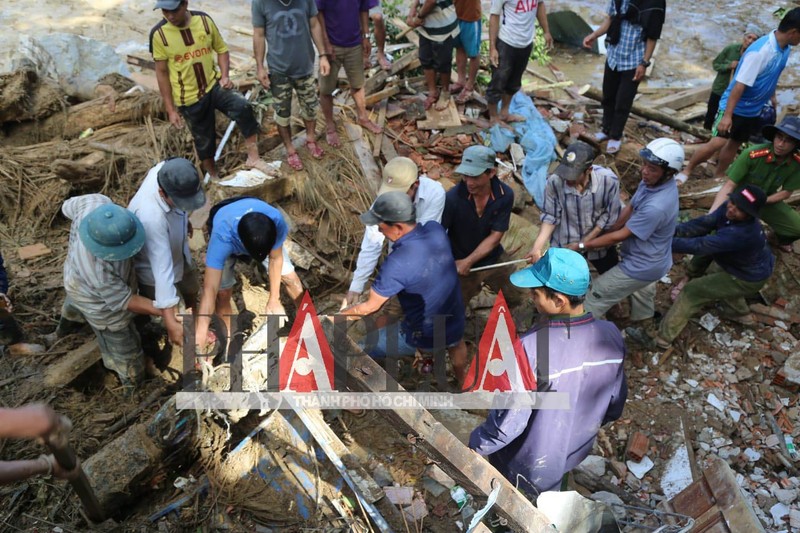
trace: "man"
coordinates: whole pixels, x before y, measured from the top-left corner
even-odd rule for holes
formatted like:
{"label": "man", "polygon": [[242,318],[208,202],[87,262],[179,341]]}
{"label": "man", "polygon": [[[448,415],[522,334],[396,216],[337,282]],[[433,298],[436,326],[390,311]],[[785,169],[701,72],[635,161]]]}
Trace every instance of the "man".
{"label": "man", "polygon": [[[532,249],[526,257],[532,264],[539,260],[548,241],[550,247],[565,247],[572,244],[591,240],[613,227],[619,216],[621,208],[618,178],[611,170],[593,163],[595,156],[594,149],[586,143],[579,141],[569,145],[554,173],[547,181],[544,201],[540,218],[542,224]],[[607,248],[588,251],[586,257],[602,275],[617,264],[618,258],[615,245]]]}
{"label": "man", "polygon": [[232,294],[235,278],[234,266],[238,257],[253,258],[267,269],[269,280],[269,296],[264,313],[268,315],[284,315],[285,311],[280,301],[280,289],[282,281],[290,297],[297,302],[302,294],[303,286],[283,246],[288,233],[288,226],[280,211],[259,199],[248,197],[236,197],[216,204],[209,214],[208,231],[209,235],[202,295],[199,306],[195,342],[200,349],[197,353],[206,353],[206,347],[209,343],[208,332],[212,312],[216,313],[224,323],[227,332],[231,333]]}
{"label": "man", "polygon": [[[418,29],[419,37],[419,57],[428,91],[428,95],[424,103],[424,108],[428,111],[435,103],[435,109],[441,111],[447,108],[450,98],[449,86],[454,42],[454,38],[460,34],[454,5],[450,2],[439,2],[435,0],[412,0],[411,7],[406,22],[412,28]],[[441,90],[437,86],[437,73]]]}
{"label": "man", "polygon": [[[215,122],[215,110],[221,111],[237,123],[244,137],[247,154],[246,166],[271,174],[272,170],[259,156],[257,138],[259,127],[251,108],[243,96],[233,89],[234,85],[229,76],[230,61],[228,48],[212,18],[207,13],[188,10],[188,0],[158,0],[154,8],[162,10],[164,19],[153,27],[150,33],[149,46],[154,59],[158,86],[170,123],[180,130],[186,121],[194,139],[196,151],[204,169],[214,181],[219,179],[214,158],[216,141]],[[219,71],[215,66],[212,52],[216,52]]]}
{"label": "man", "polygon": [[[759,219],[759,211],[766,202],[766,193],[757,186],[747,185],[731,194],[728,201],[709,214],[678,225],[672,244],[672,253],[694,254],[686,273],[691,280],[683,288],[675,302],[661,322],[654,344],[665,350],[685,327],[691,317],[705,305],[717,301],[722,303],[726,312],[733,318],[752,322],[745,297],[755,296],[768,280],[773,270],[775,258],[766,241]],[[713,261],[717,265],[713,272],[704,274]]]}
{"label": "man", "polygon": [[[569,410],[492,410],[484,423],[471,433],[469,447],[488,459],[506,478],[524,492],[535,497],[544,491],[559,490],[564,475],[584,460],[590,452],[600,426],[621,417],[627,396],[627,387],[623,364],[625,349],[621,335],[614,324],[596,319],[584,310],[583,300],[591,279],[586,260],[575,252],[551,247],[537,263],[511,276],[511,282],[518,287],[530,289],[535,306],[545,319],[520,338],[532,370],[540,364],[548,369],[548,389],[569,395]],[[540,335],[546,335],[547,353],[540,353]],[[539,366],[537,376],[544,370]]]}
{"label": "man", "polygon": [[337,88],[339,70],[343,66],[349,83],[351,95],[355,103],[358,123],[371,132],[377,134],[383,129],[370,120],[365,103],[363,54],[370,48],[368,25],[369,0],[359,0],[354,7],[352,0],[316,0],[316,5],[322,16],[319,19],[325,44],[325,51],[328,55],[331,68],[327,75],[323,76],[320,81],[321,104],[326,123],[326,139],[329,145],[335,148],[341,147],[333,116],[333,92]]}
{"label": "man", "polygon": [[[529,60],[535,34],[536,20],[540,24],[544,32],[546,46],[551,48],[553,41],[549,29],[544,2],[537,0],[522,2],[515,0],[491,0],[489,31],[490,61],[492,68],[492,77],[486,92],[490,120],[492,124],[505,124],[510,121],[522,121],[521,117],[509,114],[509,108],[512,97],[521,87],[521,81]],[[498,113],[498,103],[502,103]]]}
{"label": "man", "polygon": [[777,126],[763,127],[762,134],[770,143],[754,146],[744,151],[728,169],[728,179],[717,194],[709,212],[715,211],[736,188],[749,184],[758,186],[767,193],[766,205],[761,209],[760,218],[773,229],[777,243],[784,251],[791,252],[791,243],[800,237],[800,214],[784,202],[795,190],[800,189],[800,155],[797,150],[800,146],[800,117],[788,116]]}
{"label": "man", "polygon": [[454,0],[455,7],[459,28],[459,35],[455,37],[454,45],[456,52],[456,69],[458,77],[455,83],[450,85],[450,93],[457,93],[456,104],[465,104],[471,97],[475,87],[475,83],[480,64],[480,47],[482,39],[482,16],[480,0]]}
{"label": "man", "polygon": [[153,301],[153,305],[159,309],[171,343],[177,346],[183,346],[183,326],[178,317],[178,307],[182,296],[186,307],[196,314],[199,289],[198,275],[191,256],[188,243],[188,213],[202,207],[207,200],[200,183],[200,176],[192,163],[185,158],[171,158],[151,168],[128,207],[142,223],[146,236],[143,248],[133,260],[138,282],[138,294]]}
{"label": "man", "polygon": [[[374,0],[374,4],[369,11],[369,18],[372,20],[374,29],[377,53],[377,59],[381,69],[387,71],[391,69],[391,65],[385,53],[386,29],[384,21],[382,8],[380,4],[380,0]],[[365,68],[370,68],[371,64],[369,60],[369,50],[365,49]]]}
{"label": "man", "polygon": [[612,154],[617,153],[621,146],[624,130],[639,84],[646,74],[646,69],[650,66],[656,42],[660,37],[664,21],[666,7],[664,0],[610,0],[607,17],[601,25],[584,39],[583,44],[584,48],[591,48],[595,40],[602,35],[607,34],[605,42],[607,51],[602,91],[603,116],[601,130],[594,136],[598,142],[608,139],[605,153]]}
{"label": "man", "polygon": [[[383,170],[383,182],[378,192],[378,196],[388,192],[399,191],[407,194],[415,207],[416,222],[423,225],[429,221],[441,222],[445,201],[445,192],[441,184],[427,177],[418,175],[418,167],[411,159],[404,157],[395,157],[387,163]],[[385,238],[376,225],[368,225],[365,231],[352,280],[347,294],[342,306],[343,308],[355,303],[375,269],[382,253]]]}
{"label": "man", "polygon": [[508,283],[508,277],[513,270],[512,266],[488,269],[470,273],[471,269],[507,262],[510,258],[505,252],[500,242],[509,225],[514,199],[513,190],[496,178],[495,153],[491,148],[478,145],[469,147],[464,151],[461,164],[454,171],[462,176],[462,180],[447,192],[442,224],[447,231],[460,280],[464,304],[468,305],[471,299],[480,292],[482,284],[486,282],[496,293],[501,287],[510,306],[522,302],[523,294]]}
{"label": "man", "polygon": [[[389,355],[410,356],[417,352],[432,353],[442,348],[446,348],[459,384],[463,383],[467,366],[467,352],[463,338],[465,318],[458,277],[447,237],[441,225],[434,221],[418,225],[413,204],[405,192],[395,191],[381,194],[367,213],[361,214],[361,220],[366,226],[377,225],[381,233],[393,243],[393,249],[384,262],[371,288],[367,300],[343,310],[342,314],[355,317],[371,315],[380,309],[387,300],[396,295],[404,314],[395,353],[394,339],[387,339],[389,331],[397,331],[392,328],[379,328],[377,342],[367,350],[374,357],[385,357]],[[440,323],[444,326],[444,346],[434,345],[442,333],[435,329]]]}
{"label": "man", "polygon": [[707,112],[704,121],[704,129],[711,130],[715,121],[719,107],[720,100],[730,81],[733,72],[736,68],[743,53],[752,43],[764,34],[752,24],[748,24],[741,42],[735,42],[725,47],[714,59],[712,63],[713,68],[717,73],[713,81],[707,107]]}
{"label": "man", "polygon": [[[50,407],[42,404],[31,404],[16,408],[0,408],[0,438],[4,439],[15,438],[42,439],[45,443],[59,437],[60,433],[69,431],[73,425],[68,419],[55,413]],[[58,462],[53,455],[41,455],[36,459],[30,460],[0,461],[0,485],[8,484],[24,480],[37,475],[47,476],[52,475],[60,479],[76,479],[81,473],[79,462],[71,471],[65,470]]]}
{"label": "man", "polygon": [[8,296],[9,282],[2,255],[0,252],[0,346],[6,346],[11,355],[30,355],[44,352],[46,348],[42,345],[26,343],[21,329],[12,315],[13,309],[12,303]]}
{"label": "man", "polygon": [[70,198],[65,201],[61,212],[72,221],[67,256],[64,266],[64,286],[66,295],[62,308],[61,318],[56,333],[60,337],[87,321],[95,333],[105,366],[116,373],[128,393],[145,377],[145,360],[140,337],[133,320],[135,314],[161,316],[161,310],[155,307],[152,300],[134,293],[135,278],[132,259],[144,246],[145,235],[143,226],[133,213],[112,203],[108,197],[98,194],[92,194]]}
{"label": "man", "polygon": [[[697,165],[709,159],[719,149],[719,155],[714,178],[723,178],[742,143],[747,141],[760,127],[760,115],[763,108],[774,95],[780,75],[787,63],[790,53],[790,47],[800,43],[800,8],[794,8],[785,14],[776,30],[758,39],[749,46],[737,65],[733,76],[720,100],[719,109],[712,132],[714,137],[695,152],[683,173],[677,177],[679,181],[685,181]],[[721,202],[728,196],[723,196]]]}
{"label": "man", "polygon": [[[319,64],[319,75],[325,77],[331,72],[321,26],[317,15],[318,11],[314,0],[254,0],[251,7],[253,30],[253,46],[258,80],[264,88],[272,91],[275,122],[287,152],[287,163],[295,170],[303,170],[303,164],[292,142],[290,123],[292,104],[292,90],[297,93],[301,116],[305,122],[307,140],[306,145],[313,158],[320,159],[325,154],[316,142],[316,116],[318,104],[317,86],[313,71],[314,65],[314,44],[320,53]],[[266,53],[268,68],[263,64]]]}
{"label": "man", "polygon": [[586,301],[585,308],[597,317],[603,316],[608,309],[625,298],[631,296],[631,321],[641,321],[653,318],[655,313],[654,301],[657,281],[670,271],[672,264],[671,245],[679,209],[678,191],[673,181],[674,175],[683,167],[684,149],[672,139],[660,138],[651,142],[640,152],[643,162],[641,169],[642,180],[630,202],[622,211],[616,224],[610,231],[590,240],[568,246],[574,250],[596,250],[621,243],[622,262],[595,279]]}

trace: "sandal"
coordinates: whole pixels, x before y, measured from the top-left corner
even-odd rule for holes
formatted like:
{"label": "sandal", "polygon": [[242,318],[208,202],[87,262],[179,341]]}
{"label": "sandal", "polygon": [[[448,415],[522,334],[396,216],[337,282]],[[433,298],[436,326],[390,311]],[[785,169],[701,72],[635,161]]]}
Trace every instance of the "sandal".
{"label": "sandal", "polygon": [[298,153],[294,151],[294,153],[288,156],[286,161],[289,166],[293,169],[297,171],[301,171],[304,167]]}
{"label": "sandal", "polygon": [[324,152],[318,145],[315,141],[306,141],[306,145],[309,151],[313,158],[318,159],[322,159]]}
{"label": "sandal", "polygon": [[472,98],[473,88],[467,87],[465,86],[459,93],[455,100],[456,103],[461,105],[465,104]]}
{"label": "sandal", "polygon": [[465,87],[462,83],[454,82],[449,85],[448,90],[452,93],[454,93],[462,91]]}
{"label": "sandal", "polygon": [[341,148],[341,143],[338,134],[335,130],[331,132],[326,132],[326,140],[327,144],[333,148]]}
{"label": "sandal", "polygon": [[429,110],[438,100],[439,96],[438,92],[436,93],[429,94],[425,100],[424,104],[424,108],[425,110]]}

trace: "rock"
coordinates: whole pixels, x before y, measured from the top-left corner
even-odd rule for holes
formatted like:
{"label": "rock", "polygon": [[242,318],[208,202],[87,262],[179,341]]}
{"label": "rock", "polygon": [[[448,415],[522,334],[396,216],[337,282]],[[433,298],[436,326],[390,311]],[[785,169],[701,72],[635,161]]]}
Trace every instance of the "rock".
{"label": "rock", "polygon": [[780,442],[780,440],[778,436],[774,434],[771,434],[766,438],[765,443],[767,447],[773,448],[778,446]]}
{"label": "rock", "polygon": [[754,373],[750,369],[746,367],[741,367],[736,370],[735,374],[736,378],[740,381],[744,381],[749,379],[753,377]]}
{"label": "rock", "polygon": [[719,411],[724,413],[725,407],[725,402],[717,398],[713,393],[709,393],[707,398],[707,402]]}
{"label": "rock", "polygon": [[629,471],[625,479],[625,482],[632,490],[637,491],[641,488],[641,482]]}
{"label": "rock", "polygon": [[621,479],[625,478],[628,471],[627,467],[623,462],[612,459],[609,464],[612,471],[613,471],[617,478]]}
{"label": "rock", "polygon": [[741,413],[738,411],[733,410],[729,410],[729,414],[734,423],[738,423],[741,417]]}
{"label": "rock", "polygon": [[792,529],[796,529],[800,528],[800,510],[791,509],[790,514],[790,526]]}
{"label": "rock", "polygon": [[770,508],[770,512],[773,518],[776,527],[782,526],[785,522],[784,518],[789,514],[790,510],[788,506],[782,503],[777,503]]}
{"label": "rock", "polygon": [[606,462],[605,458],[595,455],[589,455],[577,467],[595,477],[601,477],[605,474],[606,468]]}
{"label": "rock", "polygon": [[751,448],[746,448],[743,453],[743,454],[747,459],[748,461],[753,462],[757,461],[761,458],[761,454]]}
{"label": "rock", "polygon": [[708,428],[703,428],[697,436],[697,441],[701,443],[710,444],[712,443],[713,435],[713,431]]}
{"label": "rock", "polygon": [[778,500],[781,504],[789,505],[797,499],[798,495],[798,491],[795,489],[773,489],[772,493]]}
{"label": "rock", "polygon": [[623,506],[624,502],[616,494],[605,491],[601,491],[591,494],[590,498],[595,501],[603,503],[611,507],[611,509],[616,519],[620,521],[625,519],[626,512]]}

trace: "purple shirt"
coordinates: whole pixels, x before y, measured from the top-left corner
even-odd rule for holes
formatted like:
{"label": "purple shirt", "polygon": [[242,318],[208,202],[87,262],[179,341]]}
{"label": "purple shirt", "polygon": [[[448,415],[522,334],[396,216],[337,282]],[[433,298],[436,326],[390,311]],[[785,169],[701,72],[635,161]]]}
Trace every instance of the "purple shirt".
{"label": "purple shirt", "polygon": [[322,13],[328,38],[332,45],[347,48],[358,46],[362,39],[362,31],[360,21],[360,12],[367,12],[374,4],[374,0],[316,0],[317,9]]}
{"label": "purple shirt", "polygon": [[[620,332],[612,322],[595,319],[588,313],[581,316],[564,319],[551,319],[549,323],[548,391],[569,393],[570,410],[492,410],[484,423],[473,431],[470,437],[469,447],[485,457],[512,483],[525,492],[535,496],[544,491],[558,490],[563,475],[582,462],[589,453],[601,425],[617,419],[622,413],[627,396],[627,387],[623,364],[625,349]],[[537,368],[537,337],[543,329],[539,324],[522,337],[521,341],[532,368]]]}

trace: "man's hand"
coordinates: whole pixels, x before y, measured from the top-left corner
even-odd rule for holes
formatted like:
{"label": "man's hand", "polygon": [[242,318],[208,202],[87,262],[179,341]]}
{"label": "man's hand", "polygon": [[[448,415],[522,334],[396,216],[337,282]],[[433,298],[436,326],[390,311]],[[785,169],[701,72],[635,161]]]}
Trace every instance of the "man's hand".
{"label": "man's hand", "polygon": [[580,251],[578,243],[570,243],[566,245],[565,248],[573,251],[578,252]]}
{"label": "man's hand", "polygon": [[330,72],[330,64],[327,56],[321,56],[319,62],[319,66],[320,76],[327,76]]}
{"label": "man's hand", "polygon": [[170,122],[172,126],[178,129],[182,129],[184,126],[184,122],[182,116],[175,110],[173,110],[168,112],[169,123]]}
{"label": "man's hand", "polygon": [[596,39],[594,33],[590,33],[590,34],[586,36],[583,40],[583,44],[582,42],[584,48],[591,49]]}
{"label": "man's hand", "polygon": [[[371,52],[371,42],[369,38],[367,37],[363,37],[362,41],[362,45],[364,54],[364,56],[368,58],[370,56]],[[335,60],[335,55],[334,55],[331,50],[331,58]]]}
{"label": "man's hand", "polygon": [[717,125],[717,132],[721,134],[727,135],[730,133],[732,126],[732,118],[725,113]]}
{"label": "man's hand", "polygon": [[234,86],[233,82],[232,82],[228,76],[222,76],[219,81],[220,86],[224,89],[232,89]]}
{"label": "man's hand", "polygon": [[456,260],[455,262],[457,269],[458,274],[461,276],[465,276],[469,275],[472,265],[465,258],[460,260]]}
{"label": "man's hand", "polygon": [[489,56],[491,65],[496,68],[499,67],[499,53],[496,48],[492,47],[491,46]]}
{"label": "man's hand", "polygon": [[633,81],[640,81],[645,78],[646,72],[646,68],[645,66],[640,64],[636,68],[635,73],[633,79]]}
{"label": "man's hand", "polygon": [[409,14],[407,17],[406,22],[409,27],[414,28],[418,27],[422,25],[422,20],[415,14]]}
{"label": "man's hand", "polygon": [[739,60],[733,60],[730,65],[730,69],[733,70],[738,66]]}
{"label": "man's hand", "polygon": [[270,315],[278,315],[282,316],[286,314],[284,308],[280,302],[279,298],[270,298],[268,302],[265,310],[265,314]]}
{"label": "man's hand", "polygon": [[176,322],[169,321],[166,325],[166,327],[168,334],[168,338],[171,344],[179,347],[183,345],[183,331],[182,318],[176,315]]}
{"label": "man's hand", "polygon": [[553,47],[554,41],[552,36],[550,32],[545,32],[547,33],[544,33],[545,44],[547,49],[551,49]]}
{"label": "man's hand", "polygon": [[5,308],[9,313],[13,312],[13,305],[11,301],[5,293],[0,293],[0,300],[2,300],[4,304]]}
{"label": "man's hand", "polygon": [[533,247],[529,253],[524,256],[524,259],[527,259],[530,264],[534,264],[543,256],[543,252],[539,248]]}
{"label": "man's hand", "polygon": [[346,295],[341,304],[340,311],[343,310],[352,305],[357,301],[360,295],[357,291],[348,291]]}
{"label": "man's hand", "polygon": [[270,83],[269,72],[265,69],[261,69],[257,71],[257,79],[264,89],[269,90],[270,88]]}
{"label": "man's hand", "polygon": [[53,476],[59,479],[69,480],[73,480],[78,478],[80,474],[81,468],[80,460],[76,458],[76,466],[71,470],[66,470],[60,465],[53,455],[43,455],[39,458],[47,462],[51,471]]}

